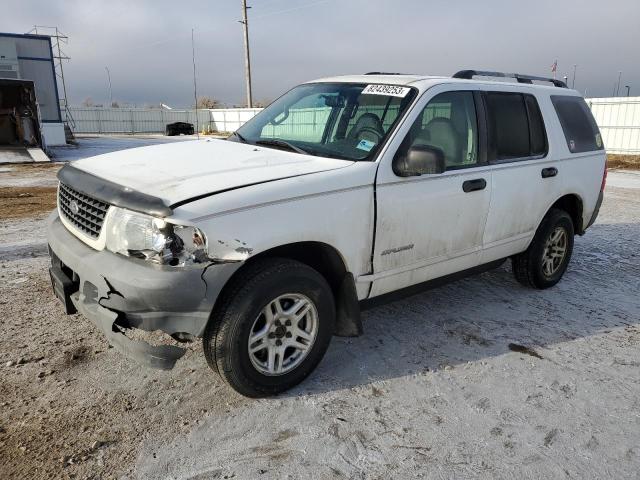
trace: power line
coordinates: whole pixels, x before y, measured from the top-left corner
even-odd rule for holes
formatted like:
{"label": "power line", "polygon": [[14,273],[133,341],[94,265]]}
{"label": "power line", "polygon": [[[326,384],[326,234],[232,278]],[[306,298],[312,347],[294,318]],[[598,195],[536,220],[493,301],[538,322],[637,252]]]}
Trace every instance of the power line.
{"label": "power line", "polygon": [[273,15],[285,13],[302,9],[327,3],[334,1],[335,0],[321,0],[319,1],[313,2],[306,4],[300,5],[296,7],[280,10],[270,12],[260,15],[254,16],[253,19],[258,19]]}

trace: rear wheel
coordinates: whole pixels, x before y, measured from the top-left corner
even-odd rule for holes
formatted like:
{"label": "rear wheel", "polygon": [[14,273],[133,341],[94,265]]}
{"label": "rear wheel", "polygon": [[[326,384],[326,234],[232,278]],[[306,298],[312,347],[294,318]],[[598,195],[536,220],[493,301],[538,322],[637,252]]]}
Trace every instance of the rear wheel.
{"label": "rear wheel", "polygon": [[324,356],[332,335],[335,316],[335,307],[331,290],[324,277],[307,265],[288,259],[263,259],[249,266],[232,280],[206,329],[203,340],[204,351],[208,362],[235,390],[244,395],[254,397],[274,395],[295,386],[310,374]]}
{"label": "rear wheel", "polygon": [[523,285],[541,289],[549,288],[557,283],[562,277],[569,263],[572,253],[574,237],[573,221],[566,211],[558,209],[551,209],[543,219],[528,249],[512,258],[512,265],[515,278]]}

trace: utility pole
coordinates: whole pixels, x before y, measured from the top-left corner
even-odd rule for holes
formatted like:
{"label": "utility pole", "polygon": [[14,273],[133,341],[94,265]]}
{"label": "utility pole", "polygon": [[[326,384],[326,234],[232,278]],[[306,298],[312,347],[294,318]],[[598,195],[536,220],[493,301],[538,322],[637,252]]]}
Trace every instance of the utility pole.
{"label": "utility pole", "polygon": [[627,95],[625,96],[629,97],[630,95],[630,87],[631,86],[627,85],[625,87],[627,90]]}
{"label": "utility pole", "polygon": [[248,108],[252,108],[252,100],[251,77],[249,43],[248,20],[247,13],[247,9],[252,7],[247,7],[246,0],[242,0],[242,9],[243,19],[239,22],[243,24],[244,43],[245,53],[245,72],[246,84],[247,106]]}
{"label": "utility pole", "polygon": [[108,79],[109,91],[110,103],[110,107],[113,107],[113,102],[112,87],[110,75],[110,71],[109,71],[108,67],[105,66],[105,69],[107,73]]}
{"label": "utility pole", "polygon": [[575,89],[575,82],[576,76],[577,64],[574,64],[573,67],[573,76],[572,85],[572,89]]}
{"label": "utility pole", "polygon": [[621,79],[622,71],[619,71],[619,73],[617,85],[616,92],[615,96],[619,96],[620,85]]}
{"label": "utility pole", "polygon": [[196,132],[198,140],[199,138],[199,127],[198,110],[197,91],[196,74],[195,51],[194,34],[194,30],[192,27],[192,33],[191,37],[192,43],[192,51],[193,73],[194,97],[195,104],[194,105],[195,109],[196,123]]}

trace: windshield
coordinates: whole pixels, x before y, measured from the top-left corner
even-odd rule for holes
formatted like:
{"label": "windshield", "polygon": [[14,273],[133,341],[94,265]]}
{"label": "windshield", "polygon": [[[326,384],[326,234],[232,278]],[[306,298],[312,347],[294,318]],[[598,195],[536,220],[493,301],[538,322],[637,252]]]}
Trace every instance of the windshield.
{"label": "windshield", "polygon": [[347,83],[317,83],[300,85],[291,90],[263,110],[239,129],[229,140],[243,142],[314,155],[357,161],[372,159],[377,151],[415,96],[415,89],[403,86]]}

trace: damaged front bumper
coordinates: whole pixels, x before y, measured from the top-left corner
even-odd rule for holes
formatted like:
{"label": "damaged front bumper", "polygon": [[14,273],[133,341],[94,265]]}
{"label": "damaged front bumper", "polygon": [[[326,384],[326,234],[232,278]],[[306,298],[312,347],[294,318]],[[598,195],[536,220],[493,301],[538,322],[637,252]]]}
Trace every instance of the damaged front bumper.
{"label": "damaged front bumper", "polygon": [[125,257],[105,250],[99,251],[89,247],[69,232],[58,217],[57,212],[53,212],[48,219],[48,239],[52,265],[50,272],[54,292],[63,302],[68,313],[79,312],[96,324],[115,348],[140,363],[154,368],[171,369],[179,358],[185,353],[185,349],[174,345],[161,345],[155,346],[143,341],[133,339],[126,335],[131,328],[147,331],[161,331],[170,335],[184,338],[201,337],[216,299],[225,283],[239,267],[240,263],[211,264],[203,267],[172,267],[152,265],[141,260]]}

